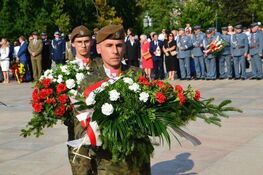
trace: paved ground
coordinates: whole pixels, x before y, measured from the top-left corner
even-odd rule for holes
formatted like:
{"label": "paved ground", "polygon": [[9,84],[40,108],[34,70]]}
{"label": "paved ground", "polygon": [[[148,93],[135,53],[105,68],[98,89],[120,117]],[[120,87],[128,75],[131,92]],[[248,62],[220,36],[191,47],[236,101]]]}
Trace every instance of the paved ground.
{"label": "paved ground", "polygon": [[[203,98],[212,96],[220,100],[228,98],[233,100],[233,105],[242,109],[245,112],[241,114],[236,113],[232,114],[229,119],[224,119],[221,128],[205,124],[201,121],[191,123],[184,129],[196,136],[202,141],[202,145],[194,147],[188,142],[181,138],[182,147],[174,140],[170,151],[166,145],[156,147],[154,155],[152,159],[152,175],[192,175],[196,174],[205,175],[261,175],[263,170],[263,81],[250,80],[242,81],[221,80],[216,81],[177,81],[185,86],[190,83],[194,87],[201,90]],[[66,137],[66,128],[62,125],[58,125],[54,128],[45,130],[45,135],[39,138],[26,138],[19,137],[19,133],[31,116],[31,108],[29,102],[32,84],[23,84],[19,85],[14,82],[10,84],[0,84],[0,101],[8,105],[8,108],[0,104],[0,175],[71,175],[70,168],[67,159],[67,151],[65,143]]]}

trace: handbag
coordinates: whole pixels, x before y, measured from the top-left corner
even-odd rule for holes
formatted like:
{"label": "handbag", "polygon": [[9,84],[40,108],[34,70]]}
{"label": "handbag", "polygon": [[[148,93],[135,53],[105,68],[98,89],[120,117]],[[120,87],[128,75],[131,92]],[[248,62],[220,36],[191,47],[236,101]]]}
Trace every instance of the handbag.
{"label": "handbag", "polygon": [[147,60],[151,58],[152,58],[152,56],[150,52],[148,52],[142,57],[146,60]]}

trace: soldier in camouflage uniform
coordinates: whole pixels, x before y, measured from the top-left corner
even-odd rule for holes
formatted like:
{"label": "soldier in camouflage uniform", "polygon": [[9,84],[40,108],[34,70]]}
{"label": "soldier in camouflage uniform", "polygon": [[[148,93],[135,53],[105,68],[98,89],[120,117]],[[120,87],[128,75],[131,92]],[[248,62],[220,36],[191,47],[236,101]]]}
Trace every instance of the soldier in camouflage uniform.
{"label": "soldier in camouflage uniform", "polygon": [[[72,45],[76,50],[76,57],[75,59],[79,61],[79,64],[85,64],[83,63],[89,64],[89,66],[95,69],[96,69],[96,65],[93,61],[91,65],[91,61],[89,58],[90,54],[91,42],[91,32],[84,26],[79,26],[75,28],[74,28],[71,34],[71,41]],[[78,156],[76,156],[73,152],[73,148],[69,146],[68,147],[68,155],[73,175],[95,175],[96,173],[96,164],[95,159],[88,159],[84,157]],[[68,141],[75,140],[81,138],[84,131],[83,129],[76,118],[74,117],[75,118],[65,122],[65,125],[69,126],[68,127]],[[83,147],[79,150],[79,154],[89,157],[92,157],[89,152],[89,149]],[[75,156],[75,159],[73,163],[73,160],[74,156]]]}
{"label": "soldier in camouflage uniform", "polygon": [[[124,73],[124,75],[127,71],[132,70],[135,72],[140,70],[134,67],[130,67],[126,65],[122,65],[121,62],[125,50],[124,39],[125,36],[123,27],[120,25],[108,25],[100,30],[96,36],[97,48],[98,53],[101,54],[103,64],[97,64],[97,68],[92,71],[93,73],[86,78],[82,82],[82,89],[84,89],[90,85],[90,82],[97,82],[104,79],[111,78],[115,78]],[[97,166],[97,174],[100,175],[151,175],[150,164],[150,154],[148,160],[144,164],[139,167],[134,167],[132,162],[127,161],[121,162],[116,163],[112,162],[112,155],[110,150],[105,150],[100,147],[93,147],[93,151],[95,155]],[[79,135],[74,136],[79,138]],[[82,133],[75,133],[78,134]]]}

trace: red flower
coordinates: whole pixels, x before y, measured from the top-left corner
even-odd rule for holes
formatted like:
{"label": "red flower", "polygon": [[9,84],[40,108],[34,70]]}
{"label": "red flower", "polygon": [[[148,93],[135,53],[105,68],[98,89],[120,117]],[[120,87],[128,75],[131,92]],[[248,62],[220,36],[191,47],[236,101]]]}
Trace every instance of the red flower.
{"label": "red flower", "polygon": [[155,94],[155,98],[157,102],[161,104],[164,103],[165,103],[166,99],[166,97],[162,92],[158,92]]}
{"label": "red flower", "polygon": [[200,91],[198,90],[195,91],[195,95],[194,99],[197,101],[199,101],[201,96]]}
{"label": "red flower", "polygon": [[177,85],[176,84],[175,89],[178,93],[182,93],[183,91],[183,87],[181,85]]}
{"label": "red flower", "polygon": [[43,79],[41,82],[45,88],[48,88],[50,86],[51,82],[51,80],[47,78],[48,79]]}
{"label": "red flower", "polygon": [[67,90],[67,88],[65,84],[61,83],[59,85],[58,83],[56,90],[57,94],[59,94]]}
{"label": "red flower", "polygon": [[159,80],[154,80],[152,83],[162,89],[163,89],[167,86],[166,85],[163,81]]}
{"label": "red flower", "polygon": [[45,99],[50,96],[53,92],[53,90],[49,88],[50,89],[41,89],[39,93],[39,97],[42,99]]}
{"label": "red flower", "polygon": [[186,100],[186,98],[183,93],[178,93],[177,96],[179,100],[181,105],[185,104]]}
{"label": "red flower", "polygon": [[66,103],[68,100],[68,96],[65,94],[60,95],[58,97],[58,101],[62,104]]}
{"label": "red flower", "polygon": [[41,112],[42,108],[43,110],[43,105],[40,103],[32,103],[32,105],[34,112],[38,112],[37,113]]}
{"label": "red flower", "polygon": [[55,104],[56,102],[54,98],[48,98],[45,102],[48,104]]}
{"label": "red flower", "polygon": [[148,80],[148,79],[143,76],[139,76],[141,77],[138,77],[138,82],[143,85],[150,86],[151,84]]}
{"label": "red flower", "polygon": [[59,117],[62,117],[64,115],[65,111],[65,106],[63,105],[60,106],[55,109],[55,115]]}
{"label": "red flower", "polygon": [[39,97],[38,90],[39,89],[35,88],[32,93],[32,98],[34,102],[39,102],[40,98]]}

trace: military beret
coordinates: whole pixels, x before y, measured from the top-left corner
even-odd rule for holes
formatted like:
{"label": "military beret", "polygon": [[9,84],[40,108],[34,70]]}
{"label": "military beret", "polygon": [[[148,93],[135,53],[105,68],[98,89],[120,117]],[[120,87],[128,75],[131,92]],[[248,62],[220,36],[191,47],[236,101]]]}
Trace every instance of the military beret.
{"label": "military beret", "polygon": [[42,36],[46,36],[48,34],[46,32],[42,32],[41,34]]}
{"label": "military beret", "polygon": [[258,26],[258,23],[253,23],[249,26],[252,28]]}
{"label": "military beret", "polygon": [[56,35],[60,35],[60,33],[61,32],[57,31],[53,34]]}
{"label": "military beret", "polygon": [[199,25],[195,26],[194,25],[194,30],[197,30],[201,29],[201,26],[197,26]]}
{"label": "military beret", "polygon": [[221,30],[223,31],[227,31],[228,29],[228,27],[222,27]]}
{"label": "military beret", "polygon": [[237,25],[233,28],[238,29],[242,29],[242,25],[238,24],[240,25]]}
{"label": "military beret", "polygon": [[37,35],[39,34],[35,31],[31,34],[33,35]]}
{"label": "military beret", "polygon": [[97,32],[96,39],[97,44],[98,44],[107,39],[120,40],[124,40],[125,36],[125,32],[123,26],[121,25],[116,25],[110,24],[112,25],[108,25],[104,27]]}
{"label": "military beret", "polygon": [[71,33],[71,39],[70,37],[71,42],[75,42],[74,41],[75,38],[88,36],[91,37],[91,33],[88,28],[82,25],[75,27]]}

